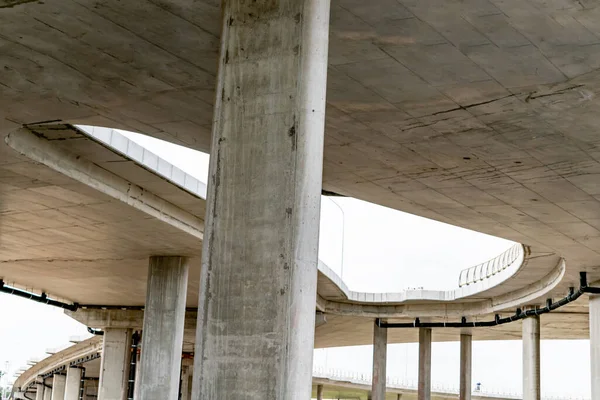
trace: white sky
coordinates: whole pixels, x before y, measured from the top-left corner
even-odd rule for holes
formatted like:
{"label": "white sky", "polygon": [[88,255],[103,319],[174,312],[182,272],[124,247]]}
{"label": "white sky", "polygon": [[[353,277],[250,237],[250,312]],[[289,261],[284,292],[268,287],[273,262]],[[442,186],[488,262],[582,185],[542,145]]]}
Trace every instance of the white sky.
{"label": "white sky", "polygon": [[[511,242],[352,199],[344,198],[324,198],[322,212],[320,258],[341,276],[352,290],[377,292],[398,291],[408,287],[424,287],[428,289],[448,289],[456,287],[460,270],[496,256],[510,246]],[[86,327],[65,316],[61,310],[0,293],[0,371],[9,361],[11,372],[22,366],[31,358],[43,358],[45,349],[65,346],[72,335],[87,336]],[[564,395],[590,398],[589,340],[576,341],[542,341],[542,390],[544,395]],[[473,342],[473,383],[481,382],[484,389],[499,389],[509,392],[521,392],[521,341],[499,341],[495,342]],[[142,145],[178,167],[205,182],[208,171],[208,155],[150,138],[123,132]],[[355,372],[370,373],[372,364],[371,346],[360,346],[315,351],[315,365]],[[457,387],[459,370],[459,343],[433,343],[432,381],[452,387]],[[388,375],[416,381],[418,356],[416,344],[403,345],[390,345],[388,352]]]}

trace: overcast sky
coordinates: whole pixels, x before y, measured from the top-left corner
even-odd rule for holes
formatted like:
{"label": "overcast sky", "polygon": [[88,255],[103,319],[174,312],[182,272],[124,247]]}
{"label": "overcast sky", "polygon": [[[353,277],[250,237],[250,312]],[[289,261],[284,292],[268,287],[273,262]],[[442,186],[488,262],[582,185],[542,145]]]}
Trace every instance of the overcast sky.
{"label": "overcast sky", "polygon": [[[423,287],[429,289],[450,289],[456,287],[460,270],[491,258],[510,247],[511,242],[352,199],[338,197],[323,200],[320,249],[320,258],[342,277],[350,289],[358,291],[383,292],[398,291],[408,287]],[[9,361],[12,371],[25,364],[29,358],[43,358],[45,349],[65,346],[72,335],[87,336],[86,327],[72,320],[57,309],[0,293],[0,371]],[[566,395],[590,398],[589,341],[577,341],[543,341],[542,346],[542,390],[545,395]],[[473,346],[473,383],[480,382],[484,388],[521,393],[521,341],[502,342],[475,342]],[[208,168],[208,155],[150,138],[127,134],[131,138],[168,161],[205,182]],[[315,351],[315,366],[370,373],[372,362],[371,346],[360,346]],[[435,343],[433,347],[432,380],[441,384],[454,387],[458,385],[459,363],[459,343]],[[390,345],[388,352],[388,375],[416,381],[418,356],[416,344],[403,345]]]}

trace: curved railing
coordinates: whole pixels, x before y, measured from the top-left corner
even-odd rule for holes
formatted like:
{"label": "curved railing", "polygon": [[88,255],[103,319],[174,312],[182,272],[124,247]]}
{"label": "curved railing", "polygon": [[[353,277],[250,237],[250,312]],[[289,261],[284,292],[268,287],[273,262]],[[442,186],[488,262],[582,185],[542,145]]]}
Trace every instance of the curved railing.
{"label": "curved railing", "polygon": [[517,243],[507,250],[499,255],[487,261],[461,271],[459,277],[459,287],[461,287],[485,280],[505,270],[512,264],[522,255],[524,250],[522,245]]}
{"label": "curved railing", "polygon": [[[371,385],[372,377],[370,374],[333,369],[324,368],[316,365],[313,369],[313,378],[330,379],[328,380],[342,381],[358,385]],[[522,399],[522,395],[516,392],[512,391],[489,389],[481,389],[479,390],[473,389],[472,395],[483,397],[489,397],[493,399]],[[414,391],[418,391],[418,381],[388,376],[386,379],[386,385],[388,389],[396,389]],[[459,395],[459,388],[446,384],[432,382],[431,387],[432,392],[438,393]],[[544,400],[590,400],[585,398],[559,395],[546,395],[541,397]]]}

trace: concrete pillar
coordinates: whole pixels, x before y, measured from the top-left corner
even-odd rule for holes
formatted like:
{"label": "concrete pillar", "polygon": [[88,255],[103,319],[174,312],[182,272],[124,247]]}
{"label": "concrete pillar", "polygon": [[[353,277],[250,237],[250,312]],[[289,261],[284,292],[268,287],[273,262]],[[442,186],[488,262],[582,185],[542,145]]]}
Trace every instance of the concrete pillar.
{"label": "concrete pillar", "polygon": [[36,395],[35,400],[44,400],[44,387],[43,383],[36,383]]}
{"label": "concrete pillar", "polygon": [[125,328],[105,328],[104,330],[100,377],[98,391],[98,400],[125,400],[127,395],[129,363],[132,330]]}
{"label": "concrete pillar", "polygon": [[318,236],[320,210],[329,20],[329,0],[230,0],[222,2],[223,19],[213,129],[198,316],[193,399],[209,400],[242,398],[265,399],[309,399],[312,388],[312,357],[314,345]]}
{"label": "concrete pillar", "polygon": [[318,384],[320,385],[317,385],[317,400],[323,400],[323,390],[324,388],[322,384]]}
{"label": "concrete pillar", "polygon": [[522,323],[523,334],[522,338],[523,346],[523,400],[541,400],[540,371],[540,321],[539,316],[534,316],[525,318]]}
{"label": "concrete pillar", "polygon": [[429,328],[419,328],[419,364],[418,387],[418,400],[431,400],[431,356],[432,334],[432,330]]}
{"label": "concrete pillar", "polygon": [[372,389],[371,391],[373,400],[385,400],[386,394],[386,374],[387,352],[387,328],[378,327],[376,323],[374,326],[373,353],[373,364],[372,385]]}
{"label": "concrete pillar", "polygon": [[67,369],[65,391],[64,400],[79,400],[80,395],[81,381],[82,373],[82,369],[77,367],[71,367]]}
{"label": "concrete pillar", "polygon": [[592,399],[600,399],[600,296],[594,295],[589,295],[589,316],[590,348],[591,376],[591,381]]}
{"label": "concrete pillar", "polygon": [[64,400],[66,380],[66,376],[61,374],[54,374],[53,377],[52,389],[51,400]]}
{"label": "concrete pillar", "polygon": [[[52,398],[52,388],[47,386],[44,386],[43,399],[44,400],[51,400]],[[46,383],[47,383],[45,380],[43,381]]]}
{"label": "concrete pillar", "polygon": [[460,339],[460,383],[459,400],[471,400],[472,386],[472,336],[469,334],[461,334]]}
{"label": "concrete pillar", "polygon": [[184,257],[164,256],[154,256],[150,258],[142,340],[142,348],[140,364],[141,368],[139,378],[139,397],[144,400],[177,400],[179,396],[180,371],[181,365],[188,276],[188,259]]}

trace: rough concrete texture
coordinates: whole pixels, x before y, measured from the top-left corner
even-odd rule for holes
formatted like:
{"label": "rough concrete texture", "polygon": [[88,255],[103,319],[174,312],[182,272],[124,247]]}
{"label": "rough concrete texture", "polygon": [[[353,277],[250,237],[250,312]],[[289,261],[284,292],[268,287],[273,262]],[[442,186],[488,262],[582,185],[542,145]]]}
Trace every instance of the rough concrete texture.
{"label": "rough concrete texture", "polygon": [[51,400],[64,400],[65,392],[66,380],[66,376],[61,374],[56,374],[53,376],[52,383]]}
{"label": "rough concrete texture", "polygon": [[66,376],[65,389],[64,400],[80,400],[80,390],[82,373],[82,369],[78,367],[71,367],[66,369],[67,372]]}
{"label": "rough concrete texture", "polygon": [[102,360],[99,377],[98,400],[122,400],[126,399],[127,393],[127,384],[129,368],[131,340],[132,330],[124,328],[106,328],[104,331],[102,353]]}
{"label": "rough concrete texture", "polygon": [[538,315],[533,317],[529,317],[523,320],[523,400],[541,400],[541,389],[540,378],[541,374],[540,355],[540,319]]}
{"label": "rough concrete texture", "polygon": [[460,334],[460,373],[459,396],[459,400],[471,400],[472,390],[472,336],[469,334]]}
{"label": "rough concrete texture", "polygon": [[282,399],[308,399],[310,394],[317,280],[317,256],[321,185],[326,81],[329,2],[320,0],[260,0],[256,1],[234,0],[223,3],[223,28],[217,85],[203,258],[194,371],[193,399],[213,400],[225,398]]}
{"label": "rough concrete texture", "polygon": [[372,400],[385,400],[386,395],[387,375],[387,337],[388,329],[379,327],[374,323],[373,330],[373,362],[372,385],[371,393],[372,397]]}
{"label": "rough concrete texture", "polygon": [[146,400],[177,400],[179,396],[180,372],[184,330],[186,301],[186,291],[188,280],[189,260],[184,257],[166,256],[154,256],[149,259],[148,286],[144,314],[144,323],[141,347],[140,373],[138,382],[140,398]]}
{"label": "rough concrete texture", "polygon": [[432,330],[428,328],[419,328],[419,359],[418,382],[418,392],[417,394],[418,400],[431,400],[431,369],[432,335]]}

